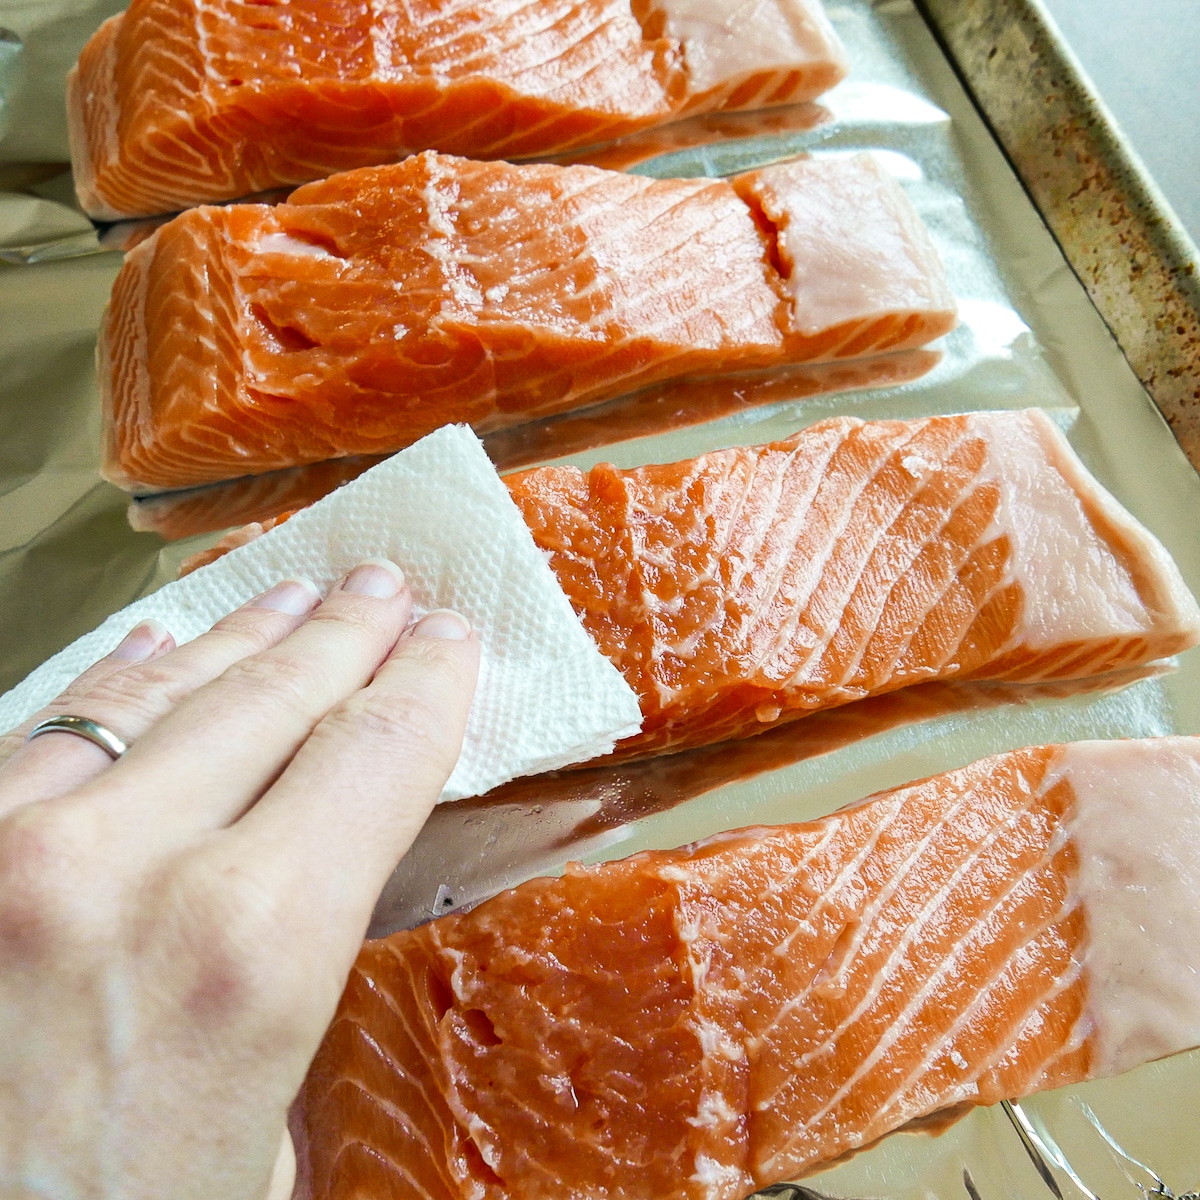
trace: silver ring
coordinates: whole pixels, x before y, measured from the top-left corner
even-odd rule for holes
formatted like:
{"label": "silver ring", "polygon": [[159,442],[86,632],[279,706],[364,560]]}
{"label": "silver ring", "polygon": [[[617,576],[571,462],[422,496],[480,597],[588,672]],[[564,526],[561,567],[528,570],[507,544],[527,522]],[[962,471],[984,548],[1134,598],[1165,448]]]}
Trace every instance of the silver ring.
{"label": "silver ring", "polygon": [[128,748],[128,744],[120,737],[103,725],[88,718],[66,714],[51,717],[37,724],[27,736],[26,743],[44,734],[56,732],[70,733],[85,739],[107,752],[114,761],[123,756]]}

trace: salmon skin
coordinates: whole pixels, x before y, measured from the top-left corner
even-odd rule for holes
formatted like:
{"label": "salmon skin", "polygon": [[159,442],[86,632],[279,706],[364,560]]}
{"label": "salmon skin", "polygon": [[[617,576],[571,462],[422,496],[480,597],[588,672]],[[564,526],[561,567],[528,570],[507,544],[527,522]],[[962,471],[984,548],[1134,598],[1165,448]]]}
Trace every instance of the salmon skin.
{"label": "salmon skin", "polygon": [[364,946],[302,1094],[313,1200],[386,1196],[402,1200],[733,1200],[860,1150],[894,1130],[960,1115],[973,1107],[1114,1073],[1200,1044],[1200,738],[1132,740],[1021,749],[873,797],[816,822],[723,833],[677,850],[657,851],[524,884],[477,907]]}
{"label": "salmon skin", "polygon": [[[643,730],[617,745],[616,758],[646,756],[758,733],[784,721],[927,680],[1044,681],[1078,679],[1140,666],[1200,642],[1200,611],[1164,547],[1091,478],[1061,433],[1039,409],[872,422],[845,417],[822,421],[778,443],[713,452],[691,460],[622,471],[603,463],[585,474],[572,467],[543,467],[505,478],[513,499],[584,626],[640,697]],[[263,526],[252,524],[185,563],[193,570],[258,536]]]}
{"label": "salmon skin", "polygon": [[818,0],[479,0],[469,5],[443,0],[133,0],[127,11],[106,21],[86,45],[66,85],[72,158],[80,204],[100,221],[152,215],[317,179],[347,169],[394,161],[427,148],[483,159],[545,155],[608,140],[694,112],[753,109],[808,100],[837,83],[848,70],[844,52]]}
{"label": "salmon skin", "polygon": [[926,343],[953,327],[956,309],[931,239],[904,193],[871,156],[792,162],[725,180],[656,180],[590,167],[480,163],[426,152],[397,165],[350,172],[297,190],[287,204],[194,208],[130,251],[116,281],[100,337],[100,378],[105,410],[104,475],[131,491],[160,492],[344,456],[393,452],[447,422],[463,421],[484,432],[609,399],[664,380],[806,362],[852,359]]}

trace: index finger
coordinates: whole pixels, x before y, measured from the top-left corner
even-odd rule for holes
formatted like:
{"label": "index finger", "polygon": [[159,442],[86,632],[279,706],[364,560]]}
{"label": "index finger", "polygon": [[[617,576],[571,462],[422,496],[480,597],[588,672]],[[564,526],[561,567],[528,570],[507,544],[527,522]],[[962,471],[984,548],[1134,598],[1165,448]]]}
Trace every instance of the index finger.
{"label": "index finger", "polygon": [[480,646],[461,616],[439,611],[427,615],[401,639],[370,685],[345,701],[321,722],[271,790],[226,834],[219,852],[255,865],[255,871],[294,898],[294,918],[311,931],[329,929],[335,944],[314,947],[324,962],[339,956],[347,970],[365,933],[372,909],[390,873],[415,839],[457,762],[478,675]]}

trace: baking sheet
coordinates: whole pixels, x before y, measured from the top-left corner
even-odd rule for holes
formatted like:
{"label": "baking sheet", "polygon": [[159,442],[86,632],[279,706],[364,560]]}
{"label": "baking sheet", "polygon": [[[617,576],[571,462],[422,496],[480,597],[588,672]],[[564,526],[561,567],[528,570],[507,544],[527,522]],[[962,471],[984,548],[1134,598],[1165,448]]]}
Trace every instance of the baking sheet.
{"label": "baking sheet", "polygon": [[[897,385],[823,394],[796,384],[797,399],[741,397],[718,420],[696,423],[696,411],[661,406],[644,426],[622,414],[590,429],[591,440],[619,429],[622,440],[571,454],[565,460],[585,467],[604,458],[624,466],[679,458],[716,447],[769,440],[834,413],[881,417],[1038,405],[1052,412],[1095,474],[1168,545],[1193,590],[1200,590],[1200,481],[1131,371],[908,0],[845,0],[827,5],[855,63],[850,80],[790,119],[710,121],[666,142],[643,138],[596,159],[654,175],[723,174],[805,151],[830,155],[873,147],[906,186],[938,240],[963,311],[963,326],[942,343],[943,358],[929,373]],[[806,819],[867,794],[1026,743],[1200,731],[1200,652],[1193,651],[1168,669],[1071,689],[923,688],[827,714],[738,746],[707,750],[656,763],[536,781],[485,802],[443,806],[393,880],[377,915],[378,930],[425,917],[574,858],[594,861],[681,842],[741,824]],[[181,558],[214,540],[209,532],[169,542],[150,528],[135,533],[126,519],[127,498],[97,478],[98,414],[92,367],[95,328],[119,260],[73,219],[60,174],[0,167],[12,191],[0,199],[0,244],[14,264],[0,267],[0,683],[4,688],[105,615],[174,575]],[[1200,1056],[1193,1053],[1110,1080],[1039,1097],[1020,1106],[1028,1141],[1064,1196],[1087,1195],[1069,1176],[1110,1200],[1142,1195],[1154,1182],[1118,1156],[1090,1122],[1082,1103],[1132,1159],[1148,1164],[1178,1195],[1200,1183]],[[1000,1108],[977,1112],[938,1137],[904,1133],[805,1184],[823,1194],[842,1197],[1035,1197],[1050,1193],[1007,1112]],[[550,453],[545,436],[492,440],[509,461]],[[673,428],[635,437],[665,419]],[[1058,1144],[1070,1171],[1052,1164]]]}

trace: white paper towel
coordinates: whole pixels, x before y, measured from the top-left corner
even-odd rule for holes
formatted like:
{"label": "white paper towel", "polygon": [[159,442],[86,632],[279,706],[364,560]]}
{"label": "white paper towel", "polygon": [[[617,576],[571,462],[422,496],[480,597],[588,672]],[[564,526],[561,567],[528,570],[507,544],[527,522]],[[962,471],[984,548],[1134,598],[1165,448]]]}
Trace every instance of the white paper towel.
{"label": "white paper towel", "polygon": [[206,631],[218,618],[286,576],[306,576],[324,591],[362,559],[383,555],[403,565],[419,613],[440,607],[454,608],[470,620],[483,647],[480,677],[461,756],[441,800],[479,795],[510,779],[587,760],[610,751],[616,741],[637,731],[642,720],[636,695],[584,630],[477,437],[465,426],[446,426],[382,463],[258,539],[125,608],[42,665],[0,700],[0,730],[10,729],[53,700],[74,677],[113,648],[137,621],[156,617],[183,643]]}

